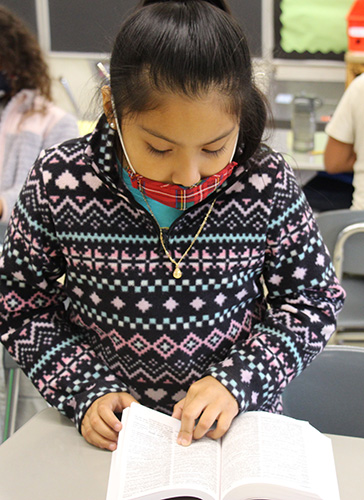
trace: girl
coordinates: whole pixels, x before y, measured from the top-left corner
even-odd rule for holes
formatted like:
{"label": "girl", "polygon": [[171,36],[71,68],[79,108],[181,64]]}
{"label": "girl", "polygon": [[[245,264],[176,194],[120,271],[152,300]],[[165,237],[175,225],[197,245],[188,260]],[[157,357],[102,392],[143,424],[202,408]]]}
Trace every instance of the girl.
{"label": "girl", "polygon": [[29,171],[42,149],[46,148],[70,138],[77,136],[78,130],[76,118],[54,105],[51,98],[51,80],[46,62],[36,39],[23,22],[4,7],[0,5],[0,220],[5,223],[9,221],[10,214]]}
{"label": "girl", "polygon": [[70,417],[90,444],[114,450],[121,425],[115,415],[135,400],[181,419],[180,444],[187,445],[206,434],[215,439],[225,434],[237,413],[250,410],[281,411],[280,395],[286,385],[316,357],[335,330],[335,319],[344,298],[311,212],[290,169],[281,156],[260,144],[267,114],[263,98],[253,83],[250,54],[243,34],[223,2],[191,1],[147,1],[123,24],[115,43],[110,62],[110,84],[102,89],[104,112],[93,134],[48,150],[38,159],[19,198],[8,230],[1,262],[1,301],[2,341],[48,402]]}

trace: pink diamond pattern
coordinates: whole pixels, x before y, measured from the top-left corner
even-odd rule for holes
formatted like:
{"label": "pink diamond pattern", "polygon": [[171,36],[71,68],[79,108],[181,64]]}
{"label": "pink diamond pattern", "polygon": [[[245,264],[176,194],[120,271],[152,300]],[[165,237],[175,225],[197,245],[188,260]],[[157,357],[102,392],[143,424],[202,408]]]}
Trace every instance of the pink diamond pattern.
{"label": "pink diamond pattern", "polygon": [[163,304],[166,309],[171,312],[179,305],[171,296],[167,301]]}
{"label": "pink diamond pattern", "polygon": [[200,338],[191,332],[180,346],[180,349],[189,355],[192,355],[203,343]]}
{"label": "pink diamond pattern", "polygon": [[147,351],[151,349],[151,344],[143,337],[138,333],[132,337],[128,343],[129,347],[135,352],[139,354],[143,354],[147,352]]}
{"label": "pink diamond pattern", "polygon": [[242,325],[239,323],[233,320],[230,324],[229,329],[227,333],[227,338],[232,341],[235,342],[242,328]]}
{"label": "pink diamond pattern", "polygon": [[150,303],[146,300],[144,298],[140,300],[136,305],[139,309],[141,312],[145,312],[152,307]]}
{"label": "pink diamond pattern", "polygon": [[96,305],[101,301],[100,297],[94,292],[93,292],[90,297],[91,299],[94,303]]}
{"label": "pink diamond pattern", "polygon": [[224,335],[221,331],[216,328],[215,328],[206,339],[204,343],[206,345],[212,350],[214,351],[218,348],[224,337]]}
{"label": "pink diamond pattern", "polygon": [[164,358],[166,359],[172,355],[178,348],[178,345],[171,339],[165,334],[153,345],[153,346],[156,351]]}
{"label": "pink diamond pattern", "polygon": [[191,303],[191,306],[198,311],[205,305],[205,301],[203,301],[200,297],[196,297]]}
{"label": "pink diamond pattern", "polygon": [[116,297],[112,302],[112,303],[116,309],[120,310],[121,309],[125,306],[125,303],[118,297]]}
{"label": "pink diamond pattern", "polygon": [[110,331],[108,335],[110,337],[113,344],[117,352],[120,348],[121,348],[125,346],[126,343],[122,336],[120,334],[120,332],[119,332],[114,329]]}
{"label": "pink diamond pattern", "polygon": [[222,293],[220,292],[216,298],[215,297],[215,302],[220,306],[222,306],[225,301],[227,297]]}

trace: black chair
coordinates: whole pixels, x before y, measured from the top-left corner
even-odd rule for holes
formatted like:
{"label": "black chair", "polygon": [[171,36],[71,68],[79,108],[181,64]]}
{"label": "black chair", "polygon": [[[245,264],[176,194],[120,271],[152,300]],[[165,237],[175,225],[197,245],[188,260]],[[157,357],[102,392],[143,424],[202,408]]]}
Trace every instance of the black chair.
{"label": "black chair", "polygon": [[338,317],[337,330],[334,339],[334,343],[346,343],[364,342],[364,211],[344,210],[336,210],[318,214],[316,218],[320,231],[331,255],[337,276],[346,292],[347,296],[344,306]]}
{"label": "black chair", "polygon": [[299,419],[307,421],[321,432],[329,434],[334,434],[364,438],[364,348],[344,345],[340,346],[326,346],[322,353],[295,379],[287,386],[283,394],[283,414]]}

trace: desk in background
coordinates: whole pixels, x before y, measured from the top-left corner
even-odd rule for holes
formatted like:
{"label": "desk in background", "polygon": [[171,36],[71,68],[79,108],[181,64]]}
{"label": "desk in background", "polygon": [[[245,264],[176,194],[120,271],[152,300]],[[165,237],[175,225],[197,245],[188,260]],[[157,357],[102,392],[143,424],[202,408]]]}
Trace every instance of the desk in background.
{"label": "desk in background", "polygon": [[[110,452],[98,449],[88,444],[79,434],[72,423],[65,417],[61,416],[55,409],[48,408],[38,414],[0,446],[0,500],[65,500],[104,500],[106,496],[111,454]],[[332,440],[340,492],[341,500],[364,500],[364,439],[340,436],[330,436]]]}
{"label": "desk in background", "polygon": [[309,180],[315,176],[318,171],[324,171],[324,166],[323,153],[326,145],[327,137],[326,132],[320,131],[315,133],[315,149],[313,152],[301,153],[296,152],[292,150],[293,138],[292,130],[279,128],[268,132],[267,144],[275,150],[282,153],[288,163],[294,170],[299,183],[302,186],[306,184]]}

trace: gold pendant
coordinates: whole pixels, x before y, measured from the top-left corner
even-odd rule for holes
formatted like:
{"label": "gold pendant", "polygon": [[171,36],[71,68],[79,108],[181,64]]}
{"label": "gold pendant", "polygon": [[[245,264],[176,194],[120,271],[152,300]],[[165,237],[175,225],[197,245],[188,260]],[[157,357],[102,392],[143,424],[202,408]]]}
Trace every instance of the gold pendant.
{"label": "gold pendant", "polygon": [[173,277],[176,279],[180,279],[182,275],[182,273],[178,266],[177,265],[173,273]]}

